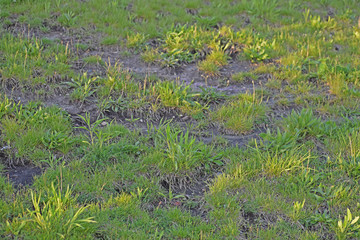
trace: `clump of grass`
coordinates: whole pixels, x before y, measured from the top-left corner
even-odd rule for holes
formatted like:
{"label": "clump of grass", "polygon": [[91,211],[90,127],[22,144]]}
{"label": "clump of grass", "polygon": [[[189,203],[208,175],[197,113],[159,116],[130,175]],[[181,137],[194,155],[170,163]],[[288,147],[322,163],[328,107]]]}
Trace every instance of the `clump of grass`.
{"label": "clump of grass", "polygon": [[[165,132],[159,132],[162,137],[162,141],[166,143],[165,153],[162,159],[160,160],[159,165],[162,170],[166,172],[179,173],[183,174],[187,174],[195,168],[198,167],[203,167],[209,169],[214,165],[222,165],[222,162],[220,160],[220,155],[215,153],[214,147],[210,147],[206,145],[201,142],[196,141],[195,137],[191,136],[189,131],[183,132],[180,130],[176,130],[171,127],[169,123],[165,128],[163,128]],[[162,147],[161,143],[158,147]]]}
{"label": "clump of grass", "polygon": [[72,99],[84,102],[86,98],[90,97],[92,95],[96,92],[95,85],[96,81],[98,81],[98,77],[88,77],[86,72],[83,74],[71,79],[71,81],[66,83],[68,84],[73,90],[71,94]]}
{"label": "clump of grass", "polygon": [[244,51],[245,57],[253,62],[258,61],[256,62],[260,62],[266,60],[270,58],[269,51],[272,48],[274,48],[275,42],[269,43],[264,39],[263,39],[258,36],[254,37],[254,38],[252,43],[245,46]]}
{"label": "clump of grass", "polygon": [[219,74],[219,67],[215,62],[206,59],[206,60],[199,62],[198,66],[199,70],[210,76],[215,76]]}
{"label": "clump of grass", "polygon": [[192,114],[196,114],[203,111],[205,108],[199,103],[195,101],[195,97],[200,95],[196,93],[190,93],[191,85],[177,84],[173,82],[160,82],[155,86],[157,98],[161,100],[162,105],[166,107],[176,107],[180,109],[185,112]]}
{"label": "clump of grass", "polygon": [[158,49],[149,48],[145,48],[147,49],[141,54],[141,58],[146,62],[149,63],[153,63],[159,60],[160,60],[161,56],[159,53]]}
{"label": "clump of grass", "polygon": [[338,220],[336,225],[336,221],[334,221],[333,228],[335,232],[338,239],[343,240],[341,239],[346,239],[358,236],[358,230],[360,229],[360,225],[359,221],[360,217],[359,216],[353,217],[351,212],[348,207],[347,210],[347,214],[348,215],[344,216],[343,220]]}
{"label": "clump of grass", "polygon": [[310,157],[309,153],[299,153],[297,149],[293,148],[286,152],[282,153],[275,152],[275,154],[270,152],[260,153],[263,150],[258,150],[259,156],[262,160],[264,162],[263,169],[265,173],[270,176],[279,176],[284,173],[288,173],[297,169],[301,168],[303,163],[308,161]]}
{"label": "clump of grass", "polygon": [[300,138],[309,137],[307,136],[319,137],[322,131],[322,123],[321,119],[316,117],[313,113],[311,109],[303,109],[301,110],[303,111],[299,112],[292,111],[291,115],[283,120],[284,125],[283,126],[284,130],[287,131],[291,132],[293,134],[298,134]]}
{"label": "clump of grass", "polygon": [[221,67],[227,64],[229,56],[226,55],[224,51],[217,50],[213,50],[209,55],[208,54],[205,60],[200,62],[198,65],[199,70],[204,72],[206,74],[212,76],[217,75],[219,72],[219,67]]}
{"label": "clump of grass", "polygon": [[126,43],[127,47],[136,49],[140,49],[140,48],[144,47],[145,44],[147,39],[146,35],[141,33],[137,33],[135,34],[131,34],[127,36],[127,39]]}
{"label": "clump of grass", "polygon": [[73,11],[69,10],[61,15],[58,20],[60,24],[61,24],[66,27],[70,27],[74,26],[77,20],[77,16]]}
{"label": "clump of grass", "polygon": [[210,87],[206,88],[200,87],[201,91],[198,95],[197,97],[200,101],[205,103],[206,105],[212,103],[220,103],[221,101],[226,99],[226,95],[223,93],[219,92],[215,89]]}
{"label": "clump of grass", "polygon": [[86,63],[89,64],[97,64],[104,65],[104,61],[102,60],[101,56],[95,55],[93,55],[91,56],[86,57],[82,60]]}
{"label": "clump of grass", "polygon": [[68,115],[57,107],[52,107],[44,108],[40,103],[31,102],[26,105],[16,104],[12,102],[8,102],[0,115],[2,115],[1,122],[1,140],[8,148],[7,152],[9,159],[9,165],[15,165],[20,163],[25,163],[29,162],[40,165],[42,161],[45,161],[51,158],[52,153],[57,153],[65,154],[69,152],[76,140],[71,135],[71,123]]}
{"label": "clump of grass", "polygon": [[214,75],[216,71],[216,66],[220,67],[226,65],[230,55],[237,52],[239,43],[241,38],[240,34],[234,33],[232,29],[227,27],[223,27],[217,31],[207,30],[197,26],[186,26],[174,28],[166,34],[165,42],[162,48],[164,52],[162,60],[167,61],[167,66],[169,66],[183,62],[187,63],[192,62],[198,59],[206,56],[206,60],[199,63],[199,69]]}
{"label": "clump of grass", "polygon": [[218,50],[213,50],[206,58],[207,60],[212,62],[218,66],[220,67],[226,65],[227,65],[229,57],[229,56],[226,55],[224,51]]}
{"label": "clump of grass", "polygon": [[240,82],[257,80],[258,78],[258,76],[251,72],[240,72],[233,74],[231,77],[233,81]]}
{"label": "clump of grass", "polygon": [[262,105],[261,100],[255,99],[255,95],[244,94],[226,103],[215,111],[211,113],[211,118],[223,124],[225,128],[229,129],[237,133],[245,133],[251,131],[255,123],[261,120],[265,117],[266,107]]}
{"label": "clump of grass", "polygon": [[276,133],[269,130],[268,129],[266,133],[261,133],[260,136],[262,138],[260,142],[260,145],[266,149],[266,150],[278,153],[282,153],[290,150],[296,148],[298,144],[297,141],[299,137],[299,132],[295,133],[286,131],[282,131],[278,128]]}
{"label": "clump of grass", "polygon": [[[69,61],[71,58],[71,53],[68,45],[65,46],[57,44],[47,45],[40,40],[35,38],[15,37],[13,35],[5,34],[0,39],[0,50],[5,58],[0,60],[1,66],[0,73],[3,77],[3,81],[13,78],[24,84],[31,85],[35,85],[40,82],[45,82],[47,76],[51,76],[55,73],[60,74],[71,73],[70,68]],[[32,76],[38,76],[35,78]]]}
{"label": "clump of grass", "polygon": [[117,37],[109,36],[107,38],[106,36],[103,40],[102,38],[101,44],[106,45],[116,45],[118,43],[118,39]]}
{"label": "clump of grass", "polygon": [[46,189],[46,201],[42,198],[41,193],[38,195],[31,190],[32,208],[23,213],[22,217],[15,218],[11,221],[6,222],[8,231],[16,235],[21,231],[26,232],[27,235],[55,239],[59,237],[64,239],[83,235],[88,228],[89,224],[97,223],[93,219],[93,217],[84,217],[87,207],[81,206],[80,207],[76,206],[76,198],[72,197],[72,193],[68,185],[65,193],[62,193],[60,189],[56,190],[53,184],[52,184],[50,189]]}
{"label": "clump of grass", "polygon": [[107,65],[107,75],[105,78],[99,79],[100,83],[99,89],[97,90],[97,94],[101,97],[109,97],[130,96],[137,92],[139,87],[135,82],[133,78],[131,73],[123,68],[121,64],[117,63],[112,66],[111,64]]}

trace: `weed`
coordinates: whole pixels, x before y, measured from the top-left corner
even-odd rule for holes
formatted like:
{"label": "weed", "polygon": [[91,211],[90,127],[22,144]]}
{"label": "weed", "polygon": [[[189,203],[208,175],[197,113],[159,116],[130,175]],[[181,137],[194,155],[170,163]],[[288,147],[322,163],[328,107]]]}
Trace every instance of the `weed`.
{"label": "weed", "polygon": [[76,14],[73,12],[69,10],[68,12],[62,14],[58,21],[60,21],[58,22],[64,26],[69,27],[70,27],[75,25],[77,18]]}
{"label": "weed", "polygon": [[105,135],[102,134],[104,133],[97,128],[101,125],[100,124],[106,120],[106,118],[101,119],[97,119],[95,122],[91,123],[91,121],[90,114],[86,113],[85,116],[83,116],[79,115],[79,116],[83,121],[85,124],[85,126],[81,126],[76,128],[86,130],[89,135],[88,134],[88,139],[84,142],[87,143],[89,145],[94,146],[95,144],[99,144],[100,148],[101,147],[103,143],[107,141],[109,136]]}
{"label": "weed", "polygon": [[90,56],[83,59],[84,62],[88,64],[97,64],[104,65],[104,63],[101,57],[96,55],[92,56]]}
{"label": "weed", "polygon": [[135,192],[131,192],[131,194],[135,199],[142,200],[148,189],[140,189],[139,187],[135,190],[138,190],[134,193]]}
{"label": "weed", "polygon": [[158,82],[155,87],[156,89],[157,98],[160,99],[162,104],[166,107],[177,107],[186,112],[193,114],[200,112],[207,107],[202,106],[193,99],[200,95],[196,93],[191,93],[190,90],[191,84],[189,85],[181,84],[177,84],[173,82]]}
{"label": "weed", "polygon": [[114,45],[118,43],[118,39],[117,37],[107,36],[109,37],[105,37],[101,42],[101,44],[106,45]]}
{"label": "weed", "polygon": [[[2,125],[1,130],[4,135],[0,139],[10,147],[8,152],[9,156],[10,165],[18,163],[20,158],[23,163],[29,161],[35,163],[50,151],[59,151],[65,154],[69,151],[74,141],[70,139],[71,125],[68,117],[66,114],[56,107],[43,108],[39,103],[31,102],[26,105],[18,104],[13,108],[13,112],[8,112],[6,116],[1,121]],[[57,135],[52,138],[50,137],[52,132]],[[47,150],[42,149],[44,146]]]}
{"label": "weed", "polygon": [[75,89],[73,91],[71,94],[71,97],[76,100],[78,100],[82,102],[84,102],[87,97],[89,97],[95,93],[94,85],[95,83],[98,79],[97,77],[88,77],[86,72],[81,75],[80,75],[76,78],[72,78],[70,82],[66,82],[66,84]]}
{"label": "weed", "polygon": [[[64,195],[60,190],[56,190],[53,184],[52,184],[50,189],[46,190],[47,200],[41,200],[41,192],[38,197],[37,194],[31,191],[32,206],[33,210],[27,209],[27,213],[24,213],[23,221],[20,217],[21,224],[17,229],[18,232],[23,231],[28,227],[32,226],[32,229],[37,229],[30,235],[37,234],[42,236],[45,238],[60,238],[64,239],[73,236],[75,229],[79,228],[82,229],[86,229],[86,224],[95,223],[92,217],[88,217],[82,218],[87,207],[77,207],[74,203],[75,199],[71,197],[71,191],[68,186]],[[7,224],[9,231],[13,230],[13,223],[8,221]]]}
{"label": "weed", "polygon": [[261,141],[261,145],[262,145],[268,150],[281,153],[296,148],[297,144],[297,141],[299,137],[300,132],[293,133],[287,132],[281,132],[279,128],[278,127],[276,135],[269,130],[268,129],[266,133],[261,133],[260,136],[262,137],[263,141]]}
{"label": "weed", "polygon": [[308,109],[304,109],[299,113],[298,113],[293,110],[290,116],[288,118],[284,119],[284,130],[286,130],[293,134],[298,134],[298,136],[302,138],[308,136],[320,137],[321,135],[321,128],[322,124],[321,119],[315,117],[313,114],[312,110]]}
{"label": "weed", "polygon": [[199,70],[204,72],[206,74],[210,76],[215,76],[219,74],[219,68],[217,64],[210,60],[203,60],[205,61],[201,61],[198,65]]}
{"label": "weed", "polygon": [[205,103],[205,105],[212,103],[219,103],[225,99],[226,98],[225,94],[217,92],[214,88],[209,87],[209,88],[200,87],[201,91],[197,98],[203,102]]}
{"label": "weed", "polygon": [[[145,51],[141,54],[142,59],[146,62],[149,63],[153,63],[160,60],[161,56],[157,49],[149,48],[147,47]],[[170,66],[173,64],[168,64],[166,65]]]}
{"label": "weed", "polygon": [[128,34],[126,43],[129,48],[139,49],[143,47],[145,43],[147,38],[146,35],[145,35],[141,33],[137,33],[135,34],[129,35]]}
{"label": "weed", "polygon": [[285,173],[289,173],[294,171],[302,167],[304,162],[309,161],[310,157],[309,153],[299,153],[297,149],[292,149],[285,153],[274,153],[268,152],[260,153],[261,150],[257,150],[258,152],[258,158],[263,161],[263,167],[265,173],[271,176],[279,176]]}
{"label": "weed", "polygon": [[334,227],[337,238],[341,240],[344,239],[346,239],[357,236],[355,234],[359,231],[360,227],[360,226],[359,222],[358,224],[359,216],[353,218],[350,210],[348,208],[347,210],[347,214],[342,221],[340,219]]}
{"label": "weed", "polygon": [[293,203],[293,209],[292,216],[293,220],[297,221],[298,220],[300,219],[301,214],[301,210],[303,209],[305,202],[305,200],[301,203],[297,201]]}
{"label": "weed", "polygon": [[46,159],[40,160],[40,162],[45,163],[49,166],[48,167],[52,168],[53,169],[60,163],[64,163],[63,158],[64,157],[58,157],[53,154],[50,151],[48,158]]}
{"label": "weed", "polygon": [[325,202],[330,206],[332,206],[340,204],[345,198],[349,199],[352,194],[352,190],[350,186],[348,186],[344,187],[344,185],[334,186],[325,186],[321,184],[316,188],[312,190],[315,197],[318,203]]}
{"label": "weed", "polygon": [[195,167],[203,165],[208,169],[214,164],[221,165],[223,164],[219,159],[221,155],[214,154],[214,147],[209,147],[200,142],[196,142],[195,138],[190,136],[189,131],[184,132],[173,130],[168,124],[163,134],[167,147],[165,151],[166,152],[165,157],[161,160],[160,165],[163,168],[173,172],[185,172],[190,170]]}
{"label": "weed", "polygon": [[160,192],[159,193],[160,195],[164,197],[164,199],[169,201],[170,202],[171,202],[176,199],[185,198],[185,196],[180,194],[178,195],[174,195],[172,190],[170,186],[169,190],[168,195],[164,194]]}
{"label": "weed", "polygon": [[266,107],[261,104],[261,101],[256,100],[252,96],[244,94],[246,95],[240,95],[237,100],[231,101],[221,107],[211,114],[211,117],[215,120],[220,121],[225,127],[238,133],[245,133],[250,131],[253,127],[255,123],[264,118],[266,110]]}
{"label": "weed", "polygon": [[257,36],[254,40],[254,43],[253,43],[249,45],[244,48],[244,53],[246,57],[247,58],[252,61],[254,62],[257,61],[263,61],[269,59],[270,57],[268,52],[270,48],[273,48],[275,44],[275,41],[271,43],[271,44],[267,41],[258,37]]}
{"label": "weed", "polygon": [[233,74],[231,77],[233,81],[240,82],[249,81],[253,81],[258,79],[258,76],[251,72],[240,72]]}

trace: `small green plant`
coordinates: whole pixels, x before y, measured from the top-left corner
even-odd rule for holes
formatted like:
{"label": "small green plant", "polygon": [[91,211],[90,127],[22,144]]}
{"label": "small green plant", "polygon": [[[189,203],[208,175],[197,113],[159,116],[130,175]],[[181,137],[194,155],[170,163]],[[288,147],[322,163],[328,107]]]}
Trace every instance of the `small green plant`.
{"label": "small green plant", "polygon": [[96,55],[93,55],[91,56],[86,57],[82,60],[87,64],[97,64],[104,65],[104,62],[100,56]]}
{"label": "small green plant", "polygon": [[311,226],[321,223],[322,224],[328,225],[332,225],[334,223],[334,219],[332,218],[328,212],[323,212],[325,213],[320,213],[312,214],[311,216],[304,220],[306,224],[306,225]]}
{"label": "small green plant", "polygon": [[144,59],[142,60],[148,63],[152,63],[156,62],[160,60],[161,56],[158,50],[159,49],[155,49],[147,47],[146,47],[145,51],[141,54],[141,58]]}
{"label": "small green plant", "polygon": [[225,52],[221,50],[215,50],[211,52],[206,58],[209,62],[213,62],[216,65],[220,67],[228,64],[229,55],[228,57]]}
{"label": "small green plant", "polygon": [[126,43],[127,47],[136,49],[140,49],[140,48],[144,47],[145,44],[147,39],[146,35],[145,35],[141,33],[135,33],[137,34],[132,34],[127,36],[127,40]]}
{"label": "small green plant", "polygon": [[229,100],[228,102],[220,107],[214,112],[211,113],[211,118],[215,120],[221,122],[225,127],[238,133],[245,133],[250,131],[253,127],[255,123],[264,118],[266,111],[266,107],[261,104],[261,101],[255,99],[255,95],[253,96],[245,94],[239,96],[238,99]]}
{"label": "small green plant", "polygon": [[81,75],[75,78],[72,78],[70,82],[66,82],[66,84],[75,89],[73,91],[71,94],[71,98],[84,102],[86,98],[91,96],[92,95],[96,92],[96,88],[95,90],[94,87],[95,82],[99,79],[96,77],[88,77],[86,72]]}
{"label": "small green plant", "polygon": [[207,87],[209,88],[200,87],[201,91],[197,98],[202,102],[206,104],[205,105],[213,103],[219,103],[224,100],[225,100],[226,96],[225,94],[217,91],[216,90],[215,88]]}
{"label": "small green plant", "polygon": [[170,186],[168,194],[165,194],[161,192],[158,193],[163,197],[164,197],[165,201],[169,200],[167,201],[171,202],[176,199],[185,198],[185,196],[181,194],[177,195],[174,195],[173,191],[172,190]]}
{"label": "small green plant", "polygon": [[359,219],[359,216],[353,218],[353,217],[350,210],[348,208],[347,210],[347,214],[344,218],[343,220],[338,220],[337,224],[334,226],[334,230],[338,239],[341,240],[351,238],[358,236],[359,235],[354,235],[359,232],[360,228],[360,223],[358,223]]}
{"label": "small green plant", "polygon": [[305,203],[305,199],[304,198],[303,202],[299,202],[297,201],[293,203],[293,210],[291,216],[293,220],[298,221],[300,219],[301,215],[301,211],[303,208]]}
{"label": "small green plant", "polygon": [[67,12],[62,14],[60,18],[59,17],[59,21],[63,26],[68,27],[74,26],[76,22],[77,18],[76,14],[70,10]]}
{"label": "small green plant", "polygon": [[259,1],[255,1],[249,2],[248,7],[248,13],[255,16],[259,16],[271,19],[275,18],[279,13],[277,9],[278,5],[278,1],[274,0],[257,0]]}
{"label": "small green plant", "polygon": [[59,157],[55,155],[50,152],[49,151],[49,155],[47,159],[40,160],[40,162],[47,164],[49,168],[53,169],[60,163],[64,163],[63,161],[63,157]]}
{"label": "small green plant", "polygon": [[203,61],[199,62],[198,67],[198,69],[206,74],[206,75],[211,76],[215,76],[219,74],[219,66],[214,62],[210,60],[206,59]]}
{"label": "small green plant", "polygon": [[118,40],[118,38],[117,37],[109,36],[107,38],[106,36],[103,40],[102,38],[101,44],[106,45],[113,45],[117,44]]}
{"label": "small green plant", "polygon": [[43,105],[37,102],[29,102],[29,104],[23,105],[19,103],[15,105],[12,112],[6,112],[7,116],[1,119],[1,139],[9,148],[7,152],[9,156],[9,165],[19,161],[36,163],[40,160],[47,158],[49,152],[55,152],[59,151],[59,154],[66,154],[70,150],[73,143],[70,136],[71,129],[71,125],[69,117],[65,112],[55,106],[45,108]]}
{"label": "small green plant", "polygon": [[266,150],[270,150],[272,151],[281,153],[296,148],[298,137],[299,139],[299,132],[295,133],[287,132],[288,131],[281,132],[279,128],[278,128],[276,134],[272,133],[269,128],[266,133],[261,133],[260,135],[261,139],[262,137],[261,146],[264,146]]}
{"label": "small green plant", "polygon": [[231,76],[232,80],[236,82],[253,81],[258,79],[258,76],[256,75],[252,72],[240,72],[236,73]]}
{"label": "small green plant", "polygon": [[2,119],[2,117],[6,116],[14,112],[19,104],[16,104],[6,96],[2,97],[1,95],[0,98],[0,119]]}
{"label": "small green plant", "polygon": [[193,61],[196,57],[196,55],[190,53],[189,51],[185,50],[177,49],[173,49],[173,50],[161,54],[160,56],[162,59],[162,60],[161,64],[166,67],[171,67],[178,66],[182,63],[189,63]]}
{"label": "small green plant", "polygon": [[275,43],[269,44],[266,40],[260,38],[256,38],[254,43],[249,45],[244,48],[244,53],[247,58],[254,62],[256,61],[260,62],[266,60],[270,58],[268,51]]}
{"label": "small green plant", "polygon": [[175,172],[187,171],[195,167],[200,167],[198,166],[204,165],[205,168],[210,169],[211,165],[215,164],[218,165],[222,165],[222,162],[219,160],[220,156],[219,154],[214,154],[214,148],[206,146],[201,142],[196,142],[196,139],[190,135],[189,130],[184,133],[180,130],[173,130],[168,124],[163,135],[167,147],[165,151],[165,156],[160,163],[160,166],[165,169]]}
{"label": "small green plant", "polygon": [[342,184],[338,186],[334,186],[334,185],[330,186],[326,186],[321,183],[320,183],[318,187],[313,189],[312,188],[313,195],[318,203],[326,202],[326,204],[332,207],[337,205],[342,204],[342,202],[348,199],[350,199],[353,191],[351,187],[349,186],[345,186]]}
{"label": "small green plant", "polygon": [[270,176],[280,176],[283,174],[290,174],[290,173],[303,168],[303,164],[309,161],[310,157],[310,153],[303,153],[297,148],[292,149],[286,152],[282,153],[275,152],[275,153],[268,151],[264,152],[264,151],[257,148],[256,151],[258,155],[257,159],[262,161],[262,166],[264,173]]}
{"label": "small green plant", "polygon": [[109,139],[109,136],[103,134],[103,133],[99,128],[99,126],[107,119],[105,118],[101,119],[97,119],[95,122],[91,123],[91,118],[89,113],[87,113],[83,116],[79,115],[79,116],[83,121],[85,124],[85,126],[76,127],[79,129],[87,130],[88,136],[86,141],[83,141],[89,145],[94,146],[96,143],[100,146]]}
{"label": "small green plant", "polygon": [[65,153],[67,153],[70,149],[75,140],[72,138],[67,134],[63,132],[53,131],[47,131],[41,139],[41,140],[43,144],[47,149],[52,150],[57,149]]}
{"label": "small green plant", "polygon": [[283,120],[284,124],[284,130],[288,131],[293,134],[298,134],[299,137],[303,138],[309,136],[319,137],[321,136],[321,132],[322,122],[320,118],[316,118],[313,113],[311,109],[303,109],[301,110],[303,111],[299,112],[292,111],[291,115],[287,118]]}
{"label": "small green plant", "polygon": [[161,100],[162,105],[166,107],[177,107],[183,111],[194,114],[202,111],[206,107],[200,106],[202,105],[194,100],[200,95],[197,93],[191,93],[190,90],[191,84],[187,85],[183,84],[175,84],[177,83],[166,81],[168,82],[159,82],[155,85],[156,93],[158,96],[157,98]]}
{"label": "small green plant", "polygon": [[137,187],[136,192],[132,192],[130,193],[132,197],[136,199],[141,200],[145,197],[146,191],[147,193],[148,188],[144,189],[139,189],[141,188]]}
{"label": "small green plant", "polygon": [[[76,198],[71,196],[72,192],[68,185],[65,193],[62,193],[60,189],[56,190],[53,183],[52,183],[51,187],[47,190],[44,198],[41,193],[38,195],[31,190],[32,209],[27,209],[27,213],[24,213],[24,217],[20,217],[21,224],[17,231],[24,231],[28,228],[32,229],[34,235],[36,234],[48,239],[67,239],[73,236],[76,229],[86,229],[86,226],[95,222],[92,217],[82,217],[88,207],[82,206],[78,208],[75,204]],[[7,221],[8,230],[14,230],[13,225],[17,221]]]}
{"label": "small green plant", "polygon": [[[30,220],[32,222],[43,232],[49,235],[59,236],[64,239],[71,235],[75,228],[84,228],[81,224],[88,223],[96,223],[92,220],[93,217],[84,218],[80,219],[80,217],[86,209],[87,207],[74,208],[73,203],[74,200],[71,200],[71,191],[68,186],[64,195],[59,191],[57,192],[53,184],[48,192],[49,196],[47,201],[41,201],[41,193],[38,198],[35,193],[31,192],[32,202],[34,209],[33,211],[29,210]],[[67,216],[65,215],[70,214]]]}

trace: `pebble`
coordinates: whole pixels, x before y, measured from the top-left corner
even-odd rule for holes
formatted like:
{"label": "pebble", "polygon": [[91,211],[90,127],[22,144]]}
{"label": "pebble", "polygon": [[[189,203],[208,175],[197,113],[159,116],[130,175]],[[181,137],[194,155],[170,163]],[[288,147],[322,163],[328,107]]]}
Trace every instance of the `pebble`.
{"label": "pebble", "polygon": [[190,119],[190,117],[189,116],[185,116],[181,119],[184,121],[186,121]]}

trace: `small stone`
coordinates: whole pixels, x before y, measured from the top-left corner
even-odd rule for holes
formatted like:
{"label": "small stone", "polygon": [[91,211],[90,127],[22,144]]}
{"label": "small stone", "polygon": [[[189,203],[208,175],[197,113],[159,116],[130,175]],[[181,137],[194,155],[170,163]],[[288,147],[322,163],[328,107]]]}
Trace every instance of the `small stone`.
{"label": "small stone", "polygon": [[105,126],[109,124],[105,121],[100,124],[103,126]]}
{"label": "small stone", "polygon": [[190,119],[190,117],[189,116],[185,116],[181,119],[184,121],[186,121]]}

